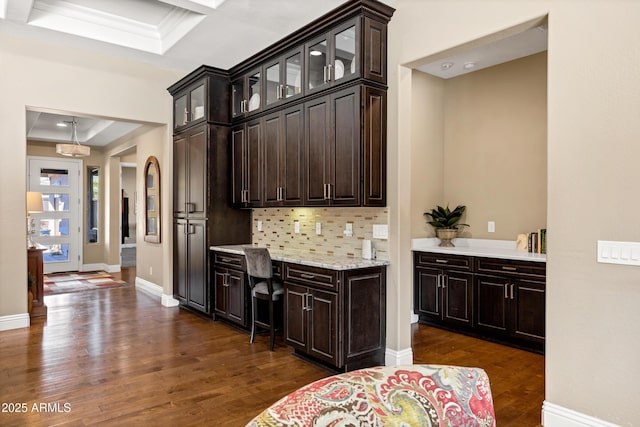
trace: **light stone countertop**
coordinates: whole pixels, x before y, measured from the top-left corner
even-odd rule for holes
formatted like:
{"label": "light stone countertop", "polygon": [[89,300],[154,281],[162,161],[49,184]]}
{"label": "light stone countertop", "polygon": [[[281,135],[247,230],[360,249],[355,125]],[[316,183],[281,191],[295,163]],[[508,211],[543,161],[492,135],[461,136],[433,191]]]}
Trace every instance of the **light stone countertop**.
{"label": "light stone countertop", "polygon": [[429,252],[447,254],[494,258],[508,259],[539,262],[546,262],[546,254],[531,253],[517,250],[515,241],[480,239],[471,239],[459,238],[453,240],[455,247],[439,247],[440,240],[437,238],[421,238],[417,239],[412,239],[412,250],[418,252]]}
{"label": "light stone countertop", "polygon": [[[272,259],[285,262],[324,268],[335,270],[350,270],[371,267],[377,267],[389,265],[389,261],[376,259],[368,260],[360,258],[352,257],[333,256],[324,254],[316,254],[299,251],[286,251],[273,249],[269,248],[269,252]],[[244,255],[242,247],[247,245],[225,245],[221,246],[211,246],[209,250],[235,254]]]}

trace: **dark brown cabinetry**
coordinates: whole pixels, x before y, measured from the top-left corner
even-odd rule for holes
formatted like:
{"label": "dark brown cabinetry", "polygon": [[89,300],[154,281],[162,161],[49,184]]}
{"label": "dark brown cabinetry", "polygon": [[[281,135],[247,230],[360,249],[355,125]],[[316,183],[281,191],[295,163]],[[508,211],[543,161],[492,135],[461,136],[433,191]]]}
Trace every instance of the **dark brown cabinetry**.
{"label": "dark brown cabinetry", "polygon": [[264,163],[264,191],[263,198],[264,206],[272,206],[301,205],[303,197],[304,131],[303,109],[301,105],[296,105],[266,116],[263,121]]}
{"label": "dark brown cabinetry", "polygon": [[536,351],[542,351],[545,337],[545,284],[546,266],[544,262],[536,262],[444,254],[425,252],[414,252],[414,310],[421,322],[453,329]]}
{"label": "dark brown cabinetry", "polygon": [[476,327],[480,330],[486,331],[498,336],[510,337],[540,345],[544,344],[545,330],[545,272],[544,265],[531,265],[527,263],[494,259],[476,259],[476,271],[483,273],[476,275]]}
{"label": "dark brown cabinetry", "polygon": [[212,255],[214,259],[214,277],[213,281],[214,293],[214,312],[216,316],[224,318],[243,327],[248,327],[248,311],[249,303],[248,289],[246,278],[244,260],[244,256],[232,254],[213,252]]}
{"label": "dark brown cabinetry", "polygon": [[232,205],[240,207],[256,207],[262,205],[262,197],[263,193],[262,188],[262,174],[263,170],[262,165],[262,121],[257,119],[235,127],[232,130],[231,141],[231,170]]}
{"label": "dark brown cabinetry", "polygon": [[416,312],[422,321],[457,325],[471,327],[473,319],[473,287],[472,262],[470,257],[420,253],[418,252],[414,254],[415,260],[415,287],[414,304]]}
{"label": "dark brown cabinetry", "polygon": [[28,256],[28,273],[31,280],[30,287],[33,297],[30,314],[31,317],[42,316],[47,316],[47,307],[44,303],[44,289],[43,291],[44,281],[43,256],[44,249],[29,248],[27,252]]}
{"label": "dark brown cabinetry", "polygon": [[229,77],[227,72],[212,67],[202,66],[168,89],[174,99],[173,211],[174,265],[174,296],[184,306],[211,315],[212,309],[211,273],[208,248],[215,244],[250,243],[250,213],[242,210],[232,209],[229,201],[230,175],[229,161],[230,149]]}
{"label": "dark brown cabinetry", "polygon": [[296,264],[284,263],[285,297],[285,341],[295,349],[296,353],[339,369],[347,371],[364,367],[384,364],[384,358],[386,327],[386,291],[384,267],[339,271]]}
{"label": "dark brown cabinetry", "polygon": [[[231,69],[232,83],[231,107],[234,124],[233,137],[233,205],[239,207],[286,206],[386,206],[386,44],[387,24],[393,12],[392,8],[376,1],[358,0],[348,2],[281,41]],[[298,146],[300,135],[304,135],[304,144]]]}

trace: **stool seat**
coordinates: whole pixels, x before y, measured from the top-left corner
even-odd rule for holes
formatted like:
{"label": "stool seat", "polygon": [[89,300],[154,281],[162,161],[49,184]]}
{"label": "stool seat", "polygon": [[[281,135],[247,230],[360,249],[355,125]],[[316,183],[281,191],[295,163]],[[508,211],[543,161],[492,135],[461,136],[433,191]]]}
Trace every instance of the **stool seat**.
{"label": "stool seat", "polygon": [[[269,295],[268,284],[266,281],[262,281],[255,284],[252,291],[252,297],[258,296],[256,294]],[[277,300],[279,296],[284,294],[284,287],[280,282],[276,281],[272,281],[273,288],[273,292],[272,296],[274,300]]]}

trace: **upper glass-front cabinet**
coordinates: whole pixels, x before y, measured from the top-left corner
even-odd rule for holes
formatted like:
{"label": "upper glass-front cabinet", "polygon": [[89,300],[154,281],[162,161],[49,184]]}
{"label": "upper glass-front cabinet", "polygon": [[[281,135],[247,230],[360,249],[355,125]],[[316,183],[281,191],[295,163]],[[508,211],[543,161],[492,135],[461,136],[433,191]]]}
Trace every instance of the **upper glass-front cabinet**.
{"label": "upper glass-front cabinet", "polygon": [[232,82],[232,117],[237,117],[255,112],[260,111],[262,107],[261,92],[262,78],[262,74],[260,70],[256,70]]}
{"label": "upper glass-front cabinet", "polygon": [[273,61],[266,64],[264,68],[265,82],[265,107],[269,107],[288,99],[302,94],[302,89],[303,59],[302,49],[298,49],[282,56]]}
{"label": "upper glass-front cabinet", "polygon": [[306,85],[307,93],[315,92],[328,86],[358,77],[360,72],[360,45],[359,40],[360,26],[358,20],[353,20],[333,29],[328,33],[309,42],[305,46],[305,56],[307,63]]}
{"label": "upper glass-front cabinet", "polygon": [[194,122],[199,121],[205,117],[206,100],[205,93],[205,83],[201,83],[190,88],[184,94],[174,98],[174,129],[183,127]]}

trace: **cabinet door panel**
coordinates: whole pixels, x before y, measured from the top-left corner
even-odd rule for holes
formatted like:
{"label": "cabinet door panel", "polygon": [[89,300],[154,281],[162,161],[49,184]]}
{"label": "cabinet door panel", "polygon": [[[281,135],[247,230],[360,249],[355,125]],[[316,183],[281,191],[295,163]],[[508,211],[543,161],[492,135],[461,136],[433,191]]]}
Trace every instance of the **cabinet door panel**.
{"label": "cabinet door panel", "polygon": [[187,237],[185,232],[186,228],[186,220],[178,220],[174,222],[174,294],[180,301],[187,301],[187,276],[188,272],[187,255]]}
{"label": "cabinet door panel", "polygon": [[227,297],[227,290],[226,281],[227,269],[221,268],[216,268],[214,272],[214,309],[215,313],[225,316],[228,310],[227,305],[228,298]]}
{"label": "cabinet door panel", "polygon": [[365,48],[364,57],[364,62],[362,65],[362,73],[364,78],[382,83],[386,83],[387,77],[387,57],[386,53],[387,45],[387,27],[385,24],[375,21],[368,17],[364,18],[364,44]]}
{"label": "cabinet door panel", "polygon": [[247,123],[247,137],[245,154],[247,158],[245,162],[247,182],[246,188],[248,189],[249,204],[253,206],[260,206],[262,199],[262,169],[261,160],[262,156],[261,151],[262,146],[261,141],[261,125],[259,120]]}
{"label": "cabinet door panel", "polygon": [[365,87],[363,100],[364,106],[363,163],[362,167],[363,193],[363,206],[386,206],[386,180],[387,150],[386,137],[387,131],[386,127],[387,119],[386,91],[369,87]]}
{"label": "cabinet door panel", "polygon": [[205,217],[207,214],[206,210],[207,196],[207,163],[208,157],[206,142],[206,128],[204,127],[190,135],[187,145],[189,159],[188,164],[188,198],[187,202],[189,207],[188,215],[192,216]]}
{"label": "cabinet door panel", "polygon": [[307,344],[307,312],[305,309],[305,303],[307,292],[307,288],[289,283],[285,283],[285,329],[284,333],[286,342],[296,348],[304,350]]}
{"label": "cabinet door panel", "polygon": [[320,358],[337,365],[337,298],[335,294],[314,290],[310,290],[311,296],[310,300],[311,308],[308,312],[309,314],[309,346],[308,351],[311,356]]}
{"label": "cabinet door panel", "polygon": [[416,284],[415,307],[416,313],[422,316],[430,317],[434,320],[441,320],[441,295],[440,278],[441,270],[437,269],[419,267],[415,269],[415,280]]}
{"label": "cabinet door panel", "polygon": [[244,154],[244,148],[245,130],[244,125],[232,129],[231,138],[231,172],[232,204],[236,206],[243,206],[243,190],[245,189],[244,166],[245,157]]}
{"label": "cabinet door panel", "polygon": [[346,300],[344,306],[344,337],[343,341],[348,343],[346,350],[346,357],[356,356],[365,352],[377,350],[384,350],[385,346],[386,327],[385,316],[381,314],[386,312],[385,279],[382,272],[378,270],[369,274],[360,272],[356,273],[348,272],[345,278],[345,287],[344,292]]}
{"label": "cabinet door panel", "polygon": [[331,151],[329,145],[328,123],[330,119],[328,98],[322,98],[314,102],[305,104],[305,165],[305,205],[323,205],[328,203],[325,197],[326,184],[329,182],[329,177],[325,169],[325,165],[329,163]]}
{"label": "cabinet door panel", "polygon": [[188,300],[189,304],[207,313],[209,309],[208,298],[208,284],[207,269],[208,251],[206,239],[205,221],[189,221],[187,225],[188,239],[188,255],[189,275],[188,284],[189,288],[188,295]]}
{"label": "cabinet door panel", "polygon": [[513,333],[516,337],[535,342],[544,343],[545,333],[545,284],[541,282],[523,280],[519,280],[514,283],[512,306],[512,313]]}
{"label": "cabinet door panel", "polygon": [[187,172],[188,168],[187,161],[187,136],[183,134],[174,138],[174,180],[173,207],[174,215],[185,216],[187,211],[186,205],[187,199]]}
{"label": "cabinet door panel", "polygon": [[508,333],[509,302],[504,293],[508,291],[505,279],[488,276],[476,276],[476,290],[477,294],[476,303],[477,310],[476,315],[476,323],[478,328],[488,330],[495,332],[504,333]]}
{"label": "cabinet door panel", "polygon": [[331,195],[331,203],[342,205],[359,205],[360,164],[360,106],[359,88],[343,91],[332,95],[331,113],[332,135],[331,152],[327,166],[328,173],[332,178]]}
{"label": "cabinet door panel", "polygon": [[228,301],[227,305],[228,311],[228,318],[243,326],[246,326],[246,320],[245,289],[244,272],[235,270],[228,270],[227,283],[228,283],[227,292]]}
{"label": "cabinet door panel", "polygon": [[453,323],[470,326],[472,325],[472,321],[473,275],[466,273],[461,273],[445,271],[445,286],[443,290],[443,320],[449,323]]}
{"label": "cabinet door panel", "polygon": [[282,183],[284,187],[283,193],[284,203],[288,205],[302,205],[303,201],[304,135],[304,129],[303,110],[301,105],[285,110],[283,114],[283,121],[284,127],[281,151],[283,168],[283,174]]}
{"label": "cabinet door panel", "polygon": [[264,202],[265,206],[280,205],[279,194],[279,189],[281,185],[281,172],[283,167],[280,147],[282,122],[280,114],[276,114],[265,117],[264,122],[264,159],[263,163],[264,167]]}

